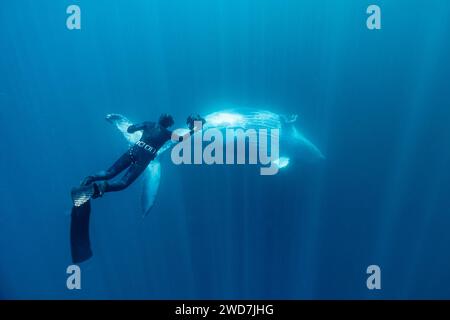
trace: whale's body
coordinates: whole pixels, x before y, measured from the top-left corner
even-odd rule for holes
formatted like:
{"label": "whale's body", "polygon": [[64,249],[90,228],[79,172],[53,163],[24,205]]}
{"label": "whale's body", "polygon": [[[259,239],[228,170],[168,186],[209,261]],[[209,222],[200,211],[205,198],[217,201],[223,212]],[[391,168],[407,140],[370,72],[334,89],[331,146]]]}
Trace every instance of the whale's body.
{"label": "whale's body", "polygon": [[[320,150],[295,127],[296,116],[284,116],[265,110],[245,108],[237,108],[219,111],[209,114],[205,118],[206,122],[202,129],[205,130],[213,128],[221,130],[230,129],[241,129],[245,130],[252,129],[257,130],[262,129],[266,129],[270,135],[272,129],[278,129],[280,141],[280,157],[273,162],[281,169],[285,167],[289,164],[290,159],[299,159],[304,160],[319,159],[323,159],[324,157]],[[143,175],[144,186],[141,199],[142,203],[143,215],[146,216],[152,209],[158,191],[161,173],[161,165],[159,159],[160,155],[172,147],[176,143],[169,141],[159,150],[156,157],[148,166]],[[115,125],[129,143],[133,144],[140,140],[142,133],[138,131],[132,134],[127,132],[127,128],[133,123],[123,116],[118,114],[110,114],[105,118],[110,122]],[[178,129],[177,133],[181,134],[188,129]]]}

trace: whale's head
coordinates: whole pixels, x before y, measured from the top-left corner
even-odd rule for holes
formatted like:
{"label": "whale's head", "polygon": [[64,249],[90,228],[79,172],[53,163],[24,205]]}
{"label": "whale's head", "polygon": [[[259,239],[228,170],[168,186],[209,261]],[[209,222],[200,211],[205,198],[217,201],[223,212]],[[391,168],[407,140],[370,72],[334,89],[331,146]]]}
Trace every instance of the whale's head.
{"label": "whale's head", "polygon": [[276,114],[268,111],[250,108],[235,108],[231,109],[225,109],[209,114],[205,117],[206,123],[205,128],[232,129],[240,128],[245,130],[248,129],[279,129],[281,125],[280,117]]}

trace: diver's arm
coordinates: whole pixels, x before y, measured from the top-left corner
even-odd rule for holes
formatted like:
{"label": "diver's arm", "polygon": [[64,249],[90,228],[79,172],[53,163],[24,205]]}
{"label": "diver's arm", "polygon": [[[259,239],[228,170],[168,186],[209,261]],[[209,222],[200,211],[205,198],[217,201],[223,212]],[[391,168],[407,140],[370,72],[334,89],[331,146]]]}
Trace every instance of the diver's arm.
{"label": "diver's arm", "polygon": [[127,128],[127,132],[131,134],[137,131],[144,130],[145,126],[146,128],[147,123],[145,121],[144,123],[136,124],[134,124],[130,126]]}
{"label": "diver's arm", "polygon": [[190,130],[190,131],[185,134],[181,136],[179,136],[178,141],[178,142],[182,142],[185,139],[189,138],[191,135],[200,130],[200,128],[195,127]]}

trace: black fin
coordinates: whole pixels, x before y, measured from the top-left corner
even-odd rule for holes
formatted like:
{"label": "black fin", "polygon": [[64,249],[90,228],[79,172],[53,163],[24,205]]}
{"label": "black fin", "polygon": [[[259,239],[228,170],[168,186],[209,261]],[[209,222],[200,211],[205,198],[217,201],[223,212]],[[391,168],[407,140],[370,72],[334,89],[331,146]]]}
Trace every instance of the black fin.
{"label": "black fin", "polygon": [[92,257],[92,252],[90,242],[89,230],[89,226],[91,207],[90,201],[86,201],[83,205],[77,207],[75,206],[72,208],[71,219],[70,235],[71,249],[72,260],[74,264],[77,264],[85,261]]}

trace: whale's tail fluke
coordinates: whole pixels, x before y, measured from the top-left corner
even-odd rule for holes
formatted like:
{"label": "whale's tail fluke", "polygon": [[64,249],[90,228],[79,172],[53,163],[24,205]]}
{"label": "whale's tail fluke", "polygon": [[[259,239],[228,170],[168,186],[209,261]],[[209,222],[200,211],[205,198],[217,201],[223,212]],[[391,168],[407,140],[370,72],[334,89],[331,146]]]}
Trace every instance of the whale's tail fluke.
{"label": "whale's tail fluke", "polygon": [[315,158],[320,159],[325,159],[325,157],[318,147],[315,145],[301,133],[300,133],[294,125],[292,125],[292,137],[303,146],[308,150],[308,152],[312,154]]}
{"label": "whale's tail fluke", "polygon": [[289,124],[293,123],[297,121],[298,115],[296,114],[291,114],[287,115],[280,115],[281,119],[283,120],[285,124]]}

